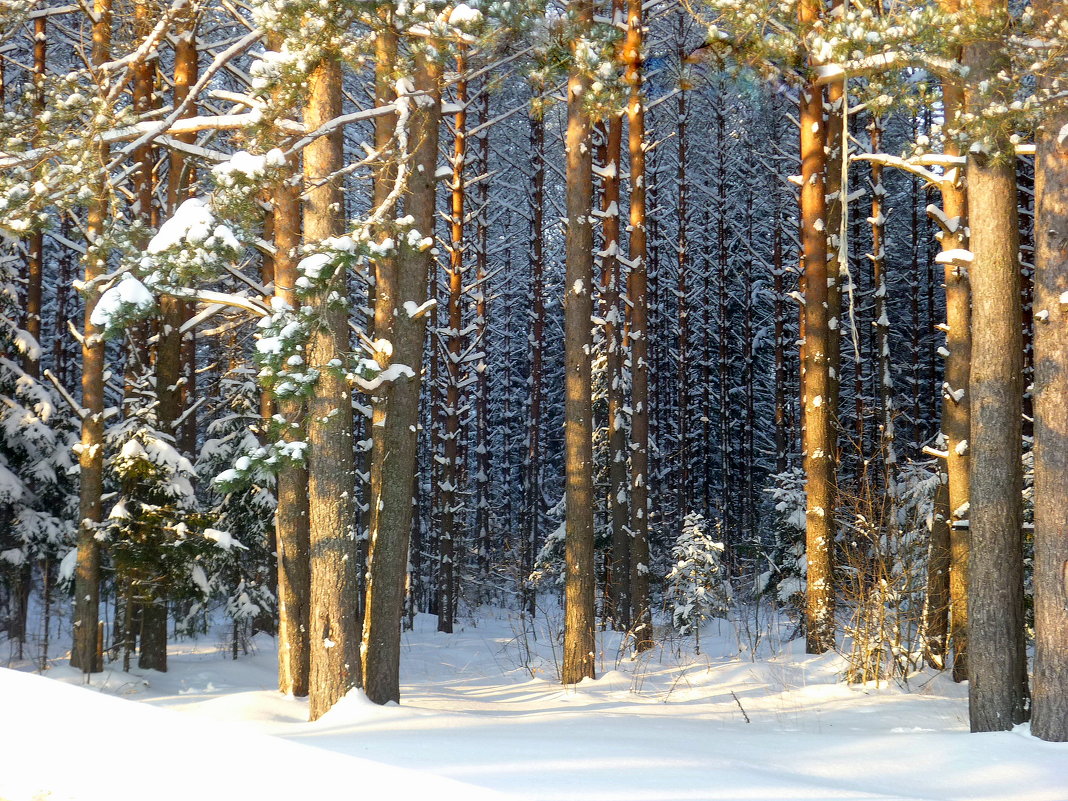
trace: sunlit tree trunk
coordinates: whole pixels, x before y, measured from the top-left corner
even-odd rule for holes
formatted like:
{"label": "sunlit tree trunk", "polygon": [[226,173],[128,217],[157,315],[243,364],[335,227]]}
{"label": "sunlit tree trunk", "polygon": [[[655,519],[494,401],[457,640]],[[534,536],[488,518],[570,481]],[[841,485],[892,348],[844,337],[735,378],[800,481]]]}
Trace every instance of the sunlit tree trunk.
{"label": "sunlit tree trunk", "polygon": [[[280,466],[277,476],[275,522],[277,569],[279,690],[300,698],[308,694],[310,631],[309,609],[310,579],[310,546],[308,524],[308,477],[306,463],[286,462]],[[300,307],[295,291],[301,232],[300,188],[292,183],[290,173],[298,170],[299,162],[294,158],[286,171],[287,176],[275,184],[272,201],[273,241],[275,248],[273,259],[274,296],[292,310]],[[277,400],[277,411],[284,420],[283,438],[288,442],[305,441],[304,405],[299,399],[287,398]],[[269,44],[276,52],[282,45],[280,37],[273,37]]]}
{"label": "sunlit tree trunk", "polygon": [[[594,505],[592,471],[591,328],[593,283],[592,185],[591,121],[585,105],[590,80],[579,63],[573,42],[572,71],[568,81],[568,101],[566,141],[566,262],[564,296],[565,366],[564,396],[566,499],[566,552],[564,653],[561,677],[564,684],[572,684],[595,674],[595,622]],[[583,35],[591,26],[593,10],[591,0],[571,0],[570,6],[577,28],[576,35]]]}
{"label": "sunlit tree trunk", "polygon": [[[307,402],[308,481],[310,562],[309,635],[309,712],[311,721],[320,718],[332,705],[360,682],[360,631],[357,616],[357,550],[353,501],[355,488],[352,402],[345,371],[341,366],[349,350],[347,271],[338,268],[305,302],[315,322],[310,331],[305,356],[309,367],[319,373]],[[304,149],[305,201],[303,219],[305,244],[313,246],[343,231],[343,197],[341,181],[332,175],[343,166],[343,141],[341,128],[316,140]],[[312,132],[342,114],[342,68],[337,53],[324,53],[308,79],[309,94],[304,111],[304,125]]]}
{"label": "sunlit tree trunk", "polygon": [[[826,157],[826,136],[821,89],[812,82],[802,88],[800,107],[800,125],[802,172],[801,205],[801,232],[805,278],[804,331],[802,353],[804,368],[804,469],[806,477],[806,545],[807,571],[805,616],[806,645],[808,653],[822,653],[833,648],[835,631],[833,561],[835,507],[834,444],[831,429],[829,340],[827,278],[826,193],[825,189]],[[819,20],[821,4],[815,0],[801,0],[799,8],[800,23],[806,28]]]}
{"label": "sunlit tree trunk", "polygon": [[631,562],[631,604],[633,615],[635,644],[638,652],[652,647],[652,613],[649,594],[649,504],[648,500],[649,472],[649,368],[646,211],[645,132],[645,108],[642,84],[642,53],[644,29],[642,0],[628,0],[625,52],[626,68],[625,78],[630,90],[627,112],[630,165],[630,234],[629,249],[630,267],[627,290],[630,313],[629,340],[631,387],[631,472],[630,531],[632,539]]}
{"label": "sunlit tree trunk", "polygon": [[460,45],[456,60],[456,105],[452,166],[452,180],[450,188],[449,263],[446,269],[447,294],[447,317],[441,350],[445,361],[442,418],[443,461],[438,487],[441,521],[439,544],[439,577],[438,631],[452,633],[457,609],[459,544],[464,520],[461,485],[461,417],[464,343],[462,310],[464,272],[466,196],[465,171],[467,152],[466,136],[468,100],[465,47]]}
{"label": "sunlit tree trunk", "polygon": [[[1026,717],[1027,678],[1024,636],[1021,443],[1022,355],[1016,192],[1013,145],[1000,135],[983,150],[968,154],[968,207],[971,236],[972,350],[970,381],[971,420],[968,447],[971,453],[968,624],[969,709],[972,731],[1008,730]],[[990,79],[1007,65],[997,33],[968,46],[963,53],[971,87]],[[1008,32],[1007,0],[977,0],[975,11]],[[967,111],[980,116],[989,101],[977,88],[967,91]]]}
{"label": "sunlit tree trunk", "polygon": [[[82,345],[82,392],[81,405],[84,412],[79,453],[80,479],[79,521],[74,590],[74,638],[70,664],[86,673],[101,671],[104,667],[97,662],[100,577],[100,546],[94,535],[102,517],[104,425],[104,370],[105,352],[102,332],[90,319],[101,294],[96,280],[107,271],[107,257],[101,239],[106,221],[109,201],[107,175],[102,171],[109,158],[108,145],[99,145],[96,160],[102,172],[95,178],[87,215],[86,235],[88,250],[86,255],[84,288],[85,312]],[[92,65],[99,66],[110,58],[111,24],[111,0],[95,0],[93,10],[95,18],[92,27]]]}
{"label": "sunlit tree trunk", "polygon": [[[386,382],[373,392],[373,437],[370,491],[370,549],[364,625],[364,687],[368,697],[376,703],[399,701],[400,632],[412,515],[411,491],[416,469],[422,362],[427,314],[411,314],[404,308],[409,302],[419,309],[426,300],[428,275],[432,259],[431,249],[414,249],[402,243],[398,256],[376,261],[375,337],[392,343],[392,354],[378,351],[379,366],[406,365],[413,375]],[[413,227],[423,236],[430,236],[434,229],[435,199],[434,194],[440,114],[440,69],[429,57],[419,54],[415,72],[415,91],[428,93],[434,103],[413,103],[408,140],[414,150],[404,209],[413,219]],[[392,68],[396,52],[395,32],[391,28],[379,34],[378,65],[387,71]]]}
{"label": "sunlit tree trunk", "polygon": [[[1068,409],[1068,196],[1068,142],[1060,135],[1068,124],[1068,114],[1062,110],[1049,116],[1038,133],[1036,162],[1035,359],[1035,445],[1034,460],[1035,492],[1034,521],[1035,653],[1032,734],[1048,741],[1068,741],[1068,518],[1068,421],[1064,410]],[[1046,19],[1051,19],[1065,4],[1049,0],[1037,4]]]}

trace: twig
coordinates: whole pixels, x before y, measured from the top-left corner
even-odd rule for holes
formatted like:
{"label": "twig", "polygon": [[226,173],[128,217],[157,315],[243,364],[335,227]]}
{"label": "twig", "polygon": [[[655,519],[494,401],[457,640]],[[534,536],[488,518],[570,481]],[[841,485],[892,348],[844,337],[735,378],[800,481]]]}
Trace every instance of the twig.
{"label": "twig", "polygon": [[44,374],[55,387],[64,400],[69,404],[76,415],[83,421],[88,417],[89,412],[78,404],[65,388],[61,384],[57,378],[50,369],[45,369]]}
{"label": "twig", "polygon": [[747,724],[751,724],[751,721],[740,701],[740,700],[733,690],[731,694],[734,699],[744,718]]}

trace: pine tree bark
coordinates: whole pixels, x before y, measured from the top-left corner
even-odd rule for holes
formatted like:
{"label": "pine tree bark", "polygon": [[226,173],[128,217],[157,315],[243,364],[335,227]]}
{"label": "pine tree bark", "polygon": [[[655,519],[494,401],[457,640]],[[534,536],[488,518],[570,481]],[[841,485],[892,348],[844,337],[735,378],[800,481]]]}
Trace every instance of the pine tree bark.
{"label": "pine tree bark", "polygon": [[642,82],[642,52],[644,29],[642,0],[628,0],[627,9],[628,18],[624,54],[626,65],[625,79],[630,91],[627,111],[630,166],[630,235],[629,248],[630,270],[627,282],[630,322],[628,334],[630,357],[631,392],[631,491],[630,495],[631,575],[631,604],[636,651],[640,652],[653,647],[652,615],[649,593],[649,503],[648,496],[649,474],[649,373],[647,244],[646,227],[645,112]]}
{"label": "pine tree bark", "polygon": [[[370,549],[364,627],[364,688],[371,701],[382,704],[399,700],[400,631],[412,514],[411,493],[416,467],[422,362],[427,315],[410,316],[404,309],[406,301],[419,307],[426,301],[428,274],[433,259],[429,250],[415,250],[402,244],[399,256],[376,261],[375,337],[392,343],[392,355],[379,351],[380,367],[403,364],[411,368],[415,375],[383,383],[373,396],[373,438],[370,495]],[[434,193],[440,114],[440,69],[429,57],[419,55],[415,73],[415,90],[428,93],[433,102],[413,104],[408,139],[415,149],[405,208],[421,235],[430,235],[434,229],[435,199]],[[395,34],[391,29],[380,35],[379,60],[395,49]],[[390,58],[380,64],[388,71],[394,65]]]}
{"label": "pine tree bark", "polygon": [[[542,450],[541,426],[543,390],[545,309],[544,298],[544,184],[545,180],[544,121],[541,108],[533,107],[528,121],[532,168],[530,246],[531,294],[530,349],[530,391],[527,421],[527,450],[524,468],[524,510],[523,541],[521,551],[522,569],[521,584],[524,609],[532,618],[535,612],[535,594],[529,579],[534,567],[543,505],[541,477]],[[544,91],[544,84],[536,83],[533,87],[532,107],[540,103],[540,93]]]}
{"label": "pine tree bark", "polygon": [[[308,512],[308,476],[306,464],[287,462],[279,468],[276,491],[275,531],[277,556],[278,640],[279,691],[299,697],[308,696],[310,648],[309,596],[310,592],[310,548]],[[301,241],[301,220],[300,191],[287,177],[276,184],[273,195],[273,276],[275,297],[292,309],[300,308],[295,291],[297,277],[297,256]],[[288,442],[305,441],[304,405],[297,399],[277,399],[277,410],[284,420],[283,439]],[[280,36],[269,42],[274,51],[281,47]],[[292,170],[297,171],[300,162],[294,160]]]}
{"label": "pine tree bark", "polygon": [[464,349],[462,316],[466,202],[465,170],[467,154],[466,138],[468,93],[467,88],[465,47],[460,45],[456,61],[456,102],[458,107],[454,120],[450,221],[449,262],[446,272],[448,291],[447,321],[445,336],[444,405],[442,412],[444,457],[438,489],[441,512],[441,526],[439,542],[439,580],[438,631],[452,633],[457,609],[457,595],[459,584],[457,557],[461,532],[462,508],[460,486],[462,375],[461,361]]}
{"label": "pine tree bark", "polygon": [[[104,368],[105,352],[102,331],[92,323],[91,317],[100,296],[100,288],[96,280],[107,271],[107,257],[101,241],[108,211],[107,175],[102,172],[97,180],[87,212],[86,236],[88,249],[85,262],[85,305],[82,350],[82,392],[81,405],[84,411],[79,454],[80,475],[79,504],[79,521],[74,591],[74,638],[70,664],[86,673],[102,671],[103,665],[97,663],[100,578],[100,547],[95,537],[96,529],[102,518],[104,426]],[[95,0],[93,8],[95,19],[92,26],[92,64],[97,67],[109,60],[112,18],[111,0]],[[108,145],[100,145],[96,159],[102,171],[109,158]]]}
{"label": "pine tree bark", "polygon": [[[826,194],[825,190],[826,144],[822,90],[812,82],[802,88],[800,111],[802,177],[801,200],[801,233],[804,262],[804,331],[802,353],[804,368],[804,470],[806,477],[806,545],[807,571],[805,616],[806,648],[809,653],[822,653],[834,647],[835,605],[833,562],[835,506],[834,447],[831,431],[829,339],[827,277]],[[819,20],[821,4],[815,0],[801,0],[798,13],[803,26],[811,26]]]}
{"label": "pine tree bark", "polygon": [[[593,511],[594,505],[592,470],[591,330],[593,278],[592,195],[592,169],[591,124],[588,110],[584,106],[591,81],[580,66],[573,42],[571,73],[568,82],[566,150],[566,200],[567,222],[565,245],[564,334],[565,379],[564,390],[566,518],[565,525],[565,621],[562,683],[571,685],[595,674],[595,580]],[[579,37],[589,29],[594,11],[591,0],[571,0],[570,4]]]}
{"label": "pine tree bark", "polygon": [[[1026,718],[1027,678],[1024,636],[1021,471],[1022,330],[1015,172],[1012,146],[1003,135],[997,135],[984,151],[968,154],[968,200],[971,237],[972,353],[970,380],[971,420],[968,447],[971,453],[968,625],[969,708],[972,731],[1008,730]],[[1008,66],[998,39],[976,41],[965,48],[964,61],[973,88]],[[975,11],[1008,31],[1007,0],[978,0]],[[970,87],[966,97],[968,111],[979,116],[989,100]]]}
{"label": "pine tree bark", "polygon": [[[1068,124],[1068,113],[1061,111],[1050,116],[1038,131],[1036,160],[1035,289],[1036,328],[1035,332],[1034,565],[1035,650],[1032,734],[1047,741],[1068,741],[1068,543],[1068,508],[1063,501],[1068,494],[1068,364],[1068,254],[1068,144],[1060,134]],[[1044,18],[1051,19],[1065,4],[1044,0],[1037,5]]]}
{"label": "pine tree bark", "polygon": [[[604,247],[601,256],[601,287],[603,327],[605,350],[608,440],[608,520],[611,542],[611,549],[607,589],[609,613],[614,627],[624,632],[631,626],[631,540],[629,530],[627,459],[627,433],[624,418],[624,394],[620,291],[620,181],[623,123],[622,114],[613,114],[607,122],[602,162],[603,172],[602,190],[603,238]],[[622,3],[615,2],[612,9],[621,13]]]}
{"label": "pine tree bark", "polygon": [[[360,681],[360,631],[357,618],[357,548],[353,502],[355,488],[352,403],[343,365],[349,347],[347,271],[339,269],[306,302],[313,318],[305,355],[309,367],[319,373],[307,403],[310,582],[309,719],[316,720]],[[305,202],[303,218],[305,242],[312,246],[342,232],[343,195],[340,179],[330,177],[343,166],[343,141],[341,128],[311,143],[304,151]],[[325,53],[308,79],[309,93],[304,112],[305,129],[314,131],[342,114],[342,68],[337,53]]]}
{"label": "pine tree bark", "polygon": [[[947,449],[946,468],[948,485],[949,539],[949,636],[953,656],[952,671],[953,679],[959,682],[967,679],[967,609],[969,532],[967,527],[970,462],[968,447],[970,416],[969,378],[971,357],[971,295],[969,273],[970,263],[958,262],[949,255],[943,257],[946,300],[946,351],[944,381],[942,392],[941,428]],[[939,220],[941,231],[940,246],[943,254],[959,253],[967,248],[967,207],[962,170],[956,169],[941,186],[943,221]],[[947,123],[951,126],[962,108],[963,92],[959,82],[947,80],[943,85],[943,103]],[[960,156],[960,150],[952,138],[947,138],[945,153],[951,156]]]}

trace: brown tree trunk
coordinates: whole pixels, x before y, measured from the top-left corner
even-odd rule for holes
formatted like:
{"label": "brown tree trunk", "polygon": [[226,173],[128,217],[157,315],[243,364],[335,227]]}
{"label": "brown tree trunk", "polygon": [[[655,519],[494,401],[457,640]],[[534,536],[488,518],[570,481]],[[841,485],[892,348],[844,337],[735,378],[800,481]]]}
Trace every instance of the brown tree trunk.
{"label": "brown tree trunk", "polygon": [[[409,366],[414,375],[385,382],[373,392],[373,438],[370,495],[370,550],[364,626],[364,685],[368,698],[377,703],[399,701],[399,669],[401,621],[412,514],[411,492],[416,468],[422,360],[427,315],[410,316],[404,307],[407,301],[419,307],[426,301],[428,274],[432,259],[430,250],[414,250],[403,245],[399,256],[376,261],[375,337],[392,342],[392,355],[379,351],[378,358],[383,370],[392,364]],[[434,193],[440,111],[440,69],[430,60],[420,59],[415,72],[415,90],[429,93],[434,100],[432,104],[413,104],[409,141],[416,147],[406,198],[406,212],[414,218],[414,228],[427,237],[434,231],[435,197]],[[391,28],[380,35],[378,57],[387,74],[394,64],[389,52],[395,53],[395,34]]]}
{"label": "brown tree trunk", "polygon": [[[623,116],[614,113],[607,121],[605,145],[602,160],[602,177],[603,250],[601,256],[601,291],[604,326],[608,440],[608,520],[611,542],[611,553],[608,573],[607,602],[613,626],[624,632],[631,626],[631,541],[628,525],[627,433],[624,418],[623,352],[621,339],[620,268],[620,182]],[[621,11],[622,2],[615,2],[613,8]]]}
{"label": "brown tree trunk", "polygon": [[[309,367],[319,373],[308,401],[308,473],[310,572],[309,626],[310,630],[309,687],[309,719],[316,720],[360,681],[360,633],[356,610],[358,555],[354,526],[353,496],[355,488],[352,403],[344,369],[331,363],[343,362],[350,349],[347,310],[347,274],[340,268],[306,302],[314,319],[305,354]],[[340,179],[329,177],[343,166],[343,141],[341,128],[309,145],[304,152],[305,202],[303,219],[305,242],[311,246],[342,232],[344,201]],[[303,113],[306,130],[315,130],[342,114],[342,68],[337,54],[325,53],[309,78],[309,96]]]}
{"label": "brown tree trunk", "polygon": [[[824,180],[826,171],[826,136],[821,88],[811,83],[802,88],[800,113],[802,176],[801,201],[801,230],[805,278],[804,333],[802,351],[804,370],[804,470],[806,477],[806,530],[807,574],[805,619],[807,652],[822,653],[834,647],[835,621],[835,601],[833,563],[835,507],[834,444],[831,433],[830,380],[827,275],[826,197]],[[811,26],[819,20],[821,4],[815,0],[801,0],[798,13],[803,26]]]}
{"label": "brown tree trunk", "polygon": [[[477,549],[480,601],[489,600],[492,536],[490,529],[490,498],[489,491],[490,455],[490,391],[488,367],[485,356],[489,338],[488,303],[489,279],[488,238],[489,234],[488,217],[490,170],[489,129],[484,127],[478,139],[476,174],[479,178],[476,197],[475,267],[476,281],[474,292],[476,350],[479,354],[474,368],[475,380],[475,397],[474,436],[476,444],[475,459],[474,494],[475,532]],[[489,86],[484,81],[480,95],[480,125],[485,125],[490,119]]]}
{"label": "brown tree trunk", "polygon": [[[1006,730],[1025,719],[1027,681],[1024,629],[1021,485],[1021,449],[1022,349],[1016,194],[1013,146],[1002,136],[991,144],[990,153],[970,153],[968,160],[968,204],[972,254],[972,356],[970,378],[971,421],[968,447],[971,453],[968,625],[969,707],[972,731]],[[997,37],[968,45],[963,56],[971,82],[984,82],[1008,66]],[[1008,33],[1007,0],[978,0],[975,10],[993,23],[1000,22]],[[966,97],[969,112],[979,115],[989,101],[976,91]]]}
{"label": "brown tree trunk", "polygon": [[[969,531],[967,527],[970,460],[967,444],[970,425],[969,377],[971,357],[971,296],[968,260],[956,261],[951,255],[967,249],[967,210],[963,171],[958,167],[941,187],[944,221],[938,220],[941,230],[940,247],[943,255],[946,299],[946,349],[944,382],[942,390],[941,428],[947,449],[946,465],[950,535],[949,596],[949,636],[953,654],[952,673],[955,682],[967,680],[967,611]],[[943,86],[943,103],[948,126],[962,109],[963,95],[959,81],[946,81]],[[959,156],[959,148],[952,138],[947,138],[945,153],[951,156]]]}
{"label": "brown tree trunk", "polygon": [[[104,370],[105,352],[102,332],[90,319],[101,294],[96,280],[107,271],[107,254],[99,249],[108,211],[108,192],[107,175],[102,172],[97,178],[87,213],[86,235],[88,250],[85,263],[85,310],[82,349],[82,392],[81,405],[84,410],[79,456],[80,473],[78,549],[74,588],[74,638],[70,664],[86,673],[101,671],[104,666],[97,664],[100,576],[100,546],[94,535],[102,517],[104,425]],[[96,0],[93,7],[95,18],[92,28],[92,63],[99,66],[109,59],[111,34],[111,0]],[[100,145],[96,159],[102,171],[108,160],[109,152],[107,145]]]}
{"label": "brown tree trunk", "polygon": [[[593,240],[590,219],[592,208],[592,158],[590,113],[584,108],[590,80],[580,66],[572,44],[573,67],[568,82],[568,117],[566,139],[566,207],[567,213],[564,304],[565,364],[564,409],[565,430],[566,516],[565,549],[566,553],[564,653],[561,680],[571,685],[595,674],[595,622],[594,503],[592,473],[591,329],[593,280]],[[589,29],[594,11],[591,0],[571,0],[570,5],[579,33]]]}
{"label": "brown tree trunk", "polygon": [[445,335],[444,406],[442,413],[444,460],[438,485],[441,520],[439,543],[439,586],[438,631],[452,633],[457,609],[457,595],[459,587],[457,564],[462,519],[460,454],[461,450],[462,359],[464,347],[462,310],[465,239],[465,185],[467,106],[468,101],[465,48],[460,46],[456,61],[457,82],[454,147],[451,159],[452,167],[449,262],[446,272],[448,288],[447,331]]}
{"label": "brown tree trunk", "polygon": [[[1068,518],[1068,508],[1063,501],[1068,494],[1068,360],[1068,242],[1068,144],[1060,134],[1068,124],[1068,113],[1061,111],[1050,116],[1039,131],[1036,156],[1035,363],[1034,537],[1035,639],[1034,691],[1031,733],[1048,741],[1068,741]],[[1057,12],[1063,13],[1063,3],[1045,0],[1038,5],[1047,19]]]}
{"label": "brown tree trunk", "polygon": [[649,446],[649,373],[647,243],[646,231],[645,114],[642,80],[642,51],[644,28],[642,0],[627,0],[628,23],[624,51],[626,66],[625,79],[631,89],[627,110],[630,165],[630,238],[629,247],[630,269],[627,286],[630,314],[629,337],[631,388],[631,491],[630,504],[631,564],[631,604],[636,649],[640,652],[653,647],[652,615],[649,593],[649,528],[648,524]]}
{"label": "brown tree trunk", "polygon": [[[524,524],[521,554],[521,582],[524,610],[532,617],[535,612],[535,592],[528,579],[533,571],[539,536],[542,509],[541,462],[541,424],[543,391],[545,310],[544,297],[544,229],[543,222],[545,169],[544,152],[544,121],[541,109],[534,107],[529,121],[531,154],[533,165],[531,201],[530,255],[532,312],[530,344],[530,393],[527,426],[527,449],[524,484]],[[545,90],[543,84],[535,84],[532,105],[541,103],[540,93]]]}
{"label": "brown tree trunk", "polygon": [[[278,638],[279,690],[300,698],[308,695],[310,644],[309,596],[310,592],[310,549],[308,513],[308,476],[306,463],[287,462],[281,465],[277,476],[275,526],[277,560]],[[298,256],[301,239],[300,189],[285,178],[274,187],[272,223],[275,252],[273,259],[274,296],[294,310],[300,306],[295,294]],[[299,398],[277,399],[277,411],[285,421],[284,440],[292,442],[305,440],[304,408]],[[269,45],[275,50],[281,47],[280,37],[274,37]],[[294,159],[291,170],[296,171],[300,163]]]}

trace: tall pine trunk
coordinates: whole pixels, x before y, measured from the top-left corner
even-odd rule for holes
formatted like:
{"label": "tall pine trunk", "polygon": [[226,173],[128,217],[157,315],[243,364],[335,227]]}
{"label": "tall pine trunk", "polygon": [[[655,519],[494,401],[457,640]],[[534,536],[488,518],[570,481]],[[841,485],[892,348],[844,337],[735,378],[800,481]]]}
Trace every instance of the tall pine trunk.
{"label": "tall pine trunk", "polygon": [[[278,663],[279,691],[299,697],[308,696],[310,634],[309,605],[310,583],[310,545],[308,523],[308,475],[306,463],[286,461],[279,468],[276,487],[275,534],[277,559]],[[295,292],[298,256],[301,239],[300,189],[286,175],[274,188],[272,213],[274,254],[273,271],[275,297],[291,309],[300,308]],[[304,404],[296,397],[277,400],[277,411],[284,421],[283,439],[289,442],[305,441]],[[273,50],[281,48],[280,36],[269,42]],[[290,168],[295,172],[300,164],[296,157],[291,157]]]}
{"label": "tall pine trunk", "polygon": [[[306,302],[313,317],[305,357],[310,368],[319,372],[307,404],[310,575],[309,627],[310,633],[309,685],[309,719],[317,719],[360,681],[360,632],[357,616],[358,557],[353,502],[355,487],[352,402],[343,364],[349,345],[347,272],[339,267]],[[314,140],[304,151],[305,202],[303,218],[305,243],[312,246],[342,232],[343,197],[340,179],[331,176],[344,165],[342,129]],[[342,70],[338,54],[325,52],[309,78],[309,96],[303,113],[306,130],[314,131],[342,114]]]}
{"label": "tall pine trunk", "polygon": [[[565,622],[562,682],[570,685],[595,674],[595,623],[594,504],[592,470],[591,327],[593,286],[592,177],[591,121],[585,105],[590,83],[573,45],[571,74],[568,81],[566,149],[566,262],[564,296],[565,376],[564,390],[566,518],[565,527]],[[592,23],[593,9],[591,0],[570,0],[577,36],[585,35]]]}
{"label": "tall pine trunk", "polygon": [[[1027,677],[1024,630],[1022,527],[1021,409],[1022,397],[1022,331],[1016,188],[1013,147],[1004,135],[995,135],[983,147],[968,154],[968,204],[972,254],[972,355],[969,388],[971,407],[969,447],[971,454],[968,625],[969,708],[972,731],[1005,731],[1026,718]],[[966,101],[968,111],[979,116],[988,103],[999,98],[984,97],[976,87],[1007,67],[999,37],[975,42],[964,49],[964,61],[971,82]],[[975,10],[1008,32],[1007,0],[979,0]]]}
{"label": "tall pine trunk", "polygon": [[[826,132],[823,116],[822,90],[810,82],[802,88],[800,107],[800,126],[802,171],[801,206],[801,234],[804,263],[804,330],[802,350],[803,371],[804,469],[806,480],[806,548],[807,570],[805,619],[807,652],[822,653],[834,647],[835,607],[833,564],[835,513],[834,443],[831,433],[831,393],[829,341],[826,212]],[[821,4],[815,0],[801,0],[799,13],[802,26],[811,26],[819,20]]]}
{"label": "tall pine trunk", "polygon": [[[376,261],[375,337],[392,343],[392,354],[379,351],[379,366],[406,365],[413,374],[382,383],[373,393],[372,458],[370,482],[370,546],[364,626],[364,688],[371,701],[382,704],[399,699],[400,632],[412,515],[411,491],[416,469],[422,360],[427,314],[411,315],[404,307],[409,303],[420,308],[426,300],[431,251],[416,249],[402,242],[398,255]],[[415,90],[429,94],[433,103],[413,103],[407,140],[415,149],[405,208],[421,236],[431,236],[434,229],[435,199],[434,195],[440,113],[440,69],[428,56],[419,55],[415,75]],[[396,54],[395,32],[388,30],[380,34],[378,56],[383,69],[392,69],[391,53]]]}
{"label": "tall pine trunk", "polygon": [[[1068,293],[1068,145],[1061,134],[1068,125],[1068,112],[1052,113],[1039,131],[1036,156],[1035,279],[1035,435],[1034,468],[1035,484],[1034,523],[1035,653],[1032,734],[1046,741],[1068,741],[1068,520],[1068,419]],[[1048,20],[1064,4],[1045,0],[1038,5]]]}
{"label": "tall pine trunk", "polygon": [[[87,214],[84,294],[85,310],[82,346],[82,392],[81,405],[84,412],[79,453],[80,477],[79,504],[79,521],[74,589],[74,638],[70,664],[86,673],[101,671],[104,666],[97,661],[100,579],[100,546],[94,534],[102,516],[104,445],[104,374],[105,352],[102,330],[92,322],[91,317],[100,296],[98,280],[107,270],[107,255],[101,242],[108,212],[109,195],[106,175],[103,171],[109,157],[108,145],[99,145],[97,159],[101,173],[96,179]],[[95,18],[92,27],[92,63],[95,67],[109,60],[112,22],[111,0],[95,0],[93,10]]]}
{"label": "tall pine trunk", "polygon": [[646,225],[645,114],[642,80],[642,52],[644,28],[642,0],[628,0],[627,32],[624,52],[626,63],[625,79],[631,90],[627,110],[630,165],[630,234],[629,249],[630,269],[627,285],[630,314],[629,337],[631,392],[631,491],[630,504],[631,564],[631,603],[636,650],[642,651],[652,647],[652,616],[649,593],[649,527],[648,523],[649,449],[649,372],[647,246]]}

